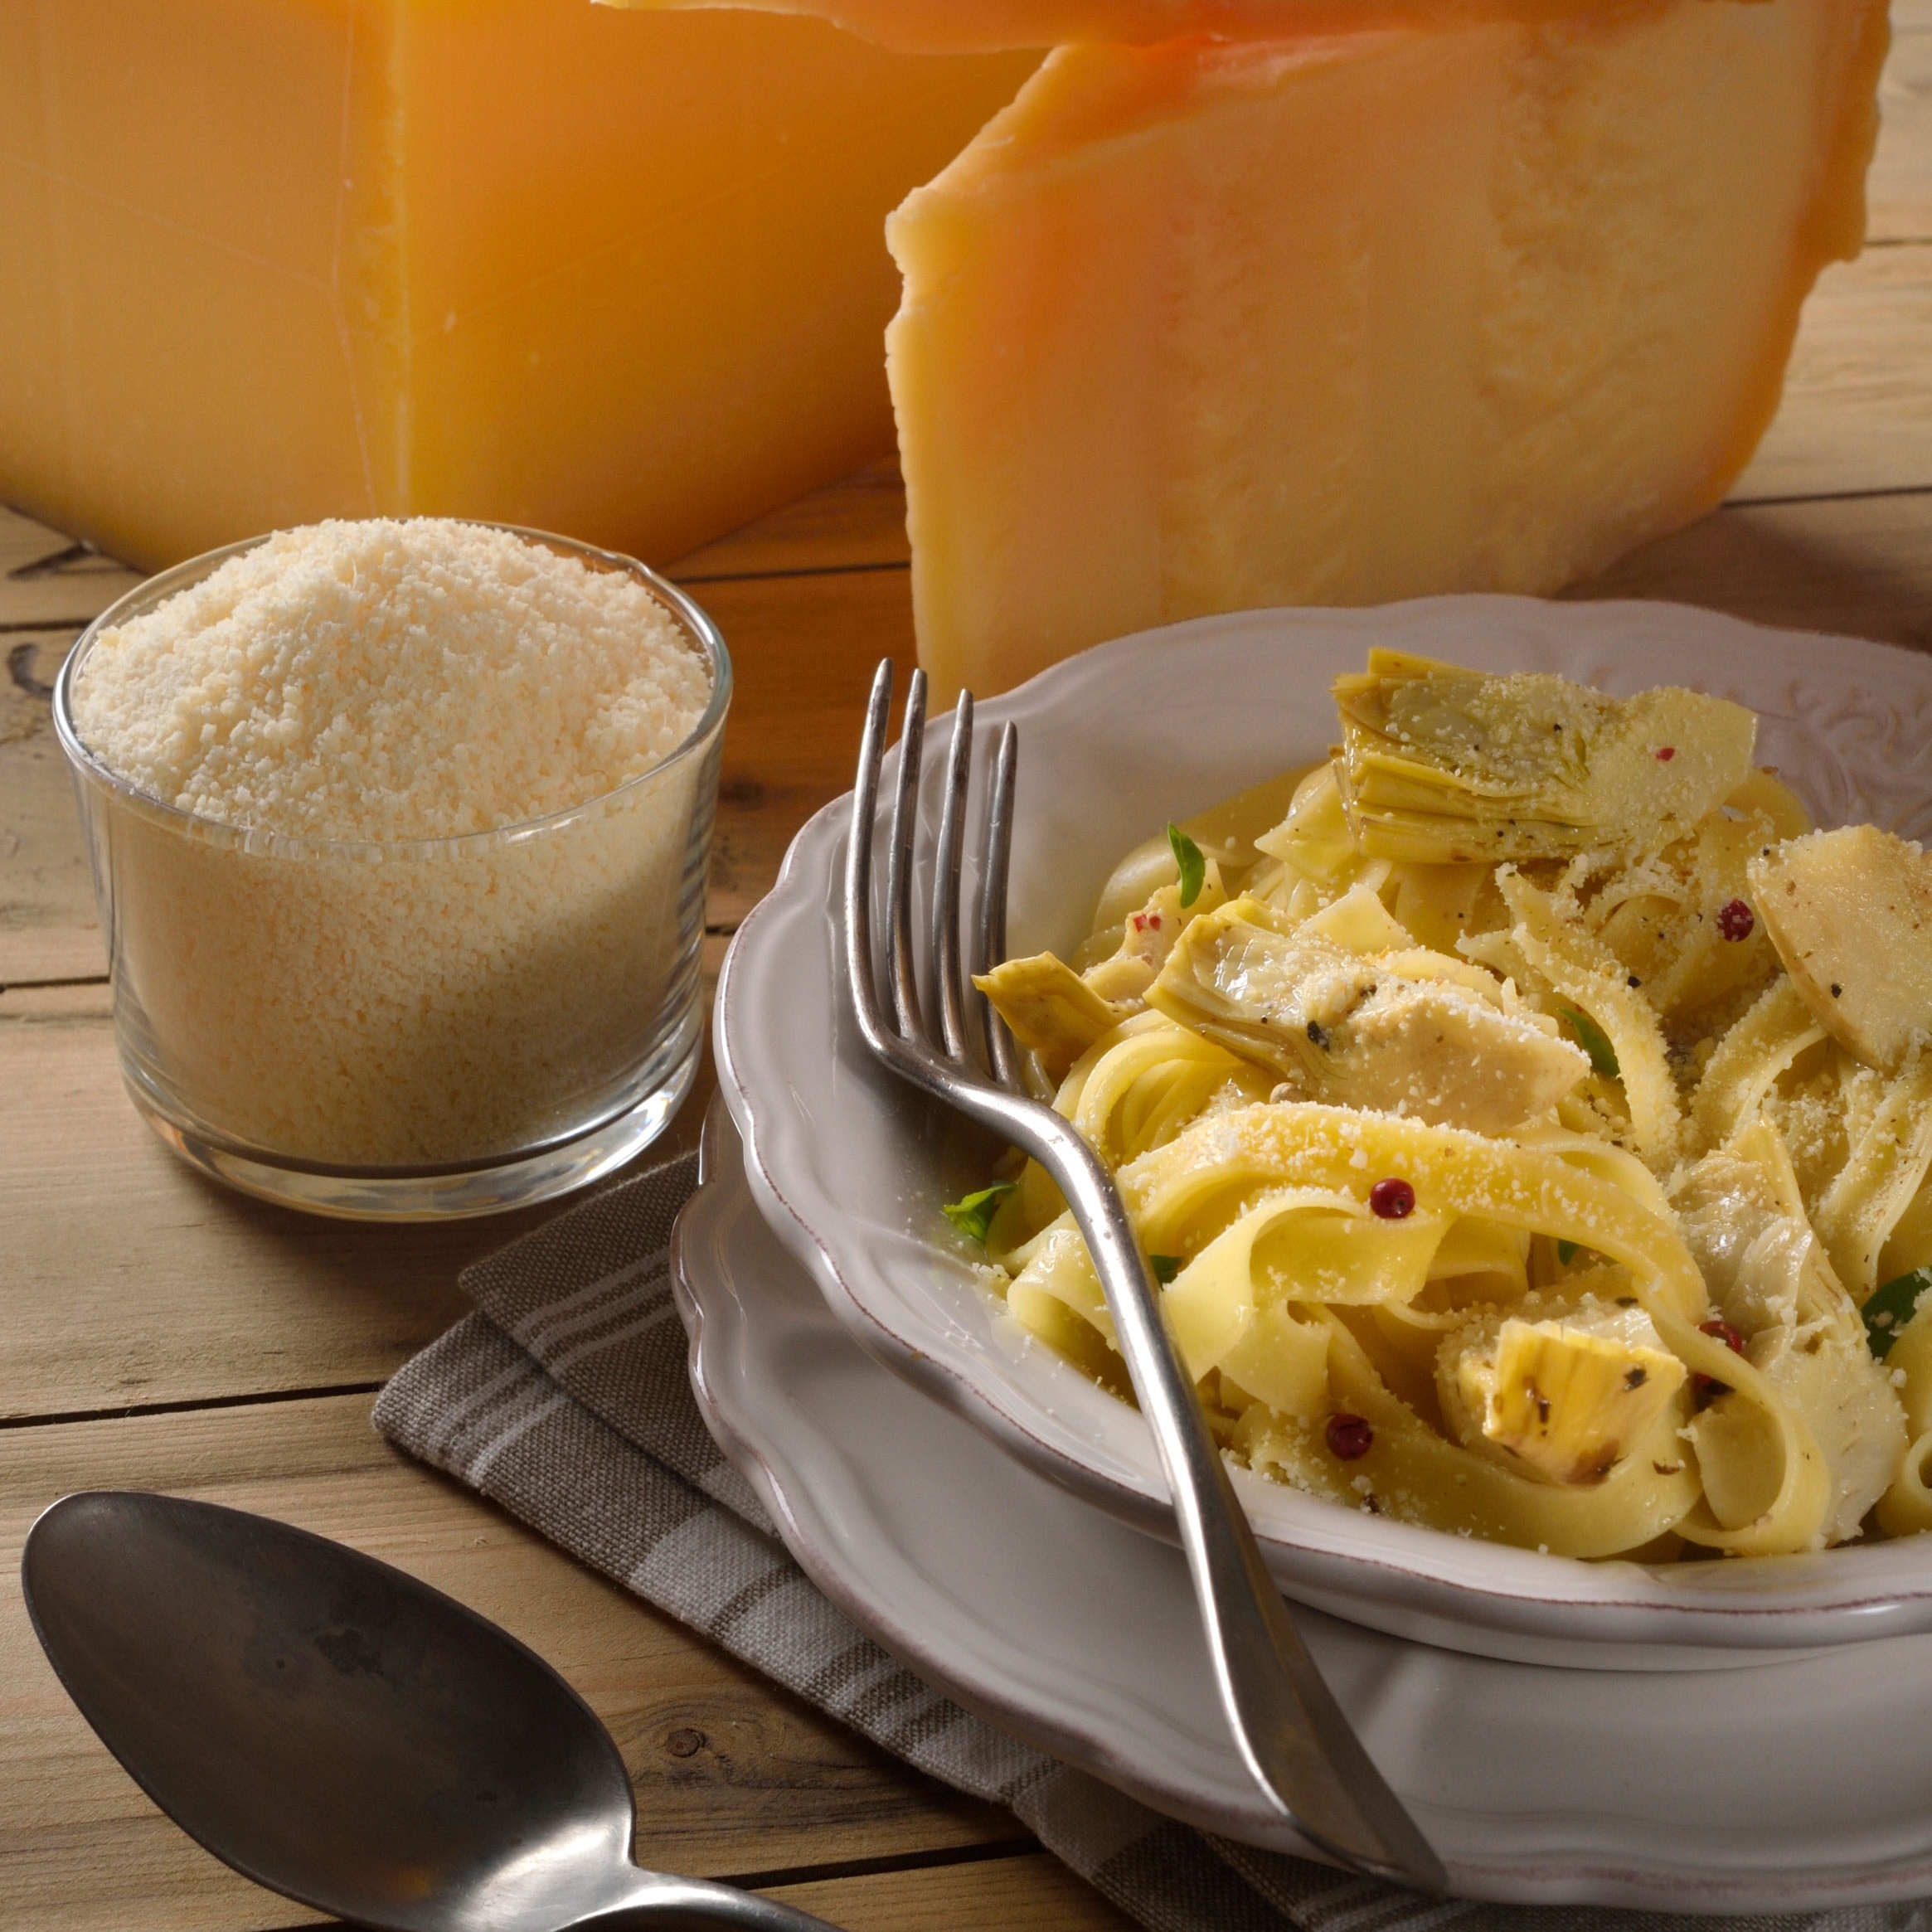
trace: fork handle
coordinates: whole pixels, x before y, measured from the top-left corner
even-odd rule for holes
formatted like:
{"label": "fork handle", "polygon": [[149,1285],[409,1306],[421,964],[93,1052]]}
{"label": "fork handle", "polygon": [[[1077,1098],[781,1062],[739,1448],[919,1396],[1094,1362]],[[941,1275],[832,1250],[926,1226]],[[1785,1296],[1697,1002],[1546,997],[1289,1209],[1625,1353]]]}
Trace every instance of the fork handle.
{"label": "fork handle", "polygon": [[1152,1431],[1175,1506],[1181,1541],[1200,1604],[1216,1686],[1240,1754],[1256,1781],[1302,1833],[1348,1866],[1442,1896],[1449,1883],[1439,1860],[1366,1752],[1314,1663],[1263,1560],[1182,1362],[1140,1246],[1111,1177],[1071,1124],[1007,1095],[982,1090],[965,1096],[952,1087],[946,1097],[1030,1147],[1063,1191],[1099,1276],[1138,1401]]}

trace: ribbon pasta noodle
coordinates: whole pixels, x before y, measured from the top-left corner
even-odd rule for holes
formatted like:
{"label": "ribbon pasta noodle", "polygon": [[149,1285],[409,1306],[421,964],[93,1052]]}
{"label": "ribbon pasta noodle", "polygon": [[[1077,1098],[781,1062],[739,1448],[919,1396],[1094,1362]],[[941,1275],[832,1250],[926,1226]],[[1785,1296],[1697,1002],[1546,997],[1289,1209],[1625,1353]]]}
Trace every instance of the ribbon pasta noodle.
{"label": "ribbon pasta noodle", "polygon": [[[1915,1269],[1932,1278],[1932,861],[1870,828],[1814,834],[1797,798],[1751,760],[1755,720],[1726,701],[1667,689],[1614,701],[1543,673],[1498,678],[1378,651],[1336,687],[1342,744],[1331,761],[1261,786],[1129,853],[1102,894],[1091,933],[1071,957],[1008,960],[978,982],[1026,1054],[1031,1077],[1114,1172],[1181,1352],[1227,1454],[1339,1506],[1582,1558],[1772,1554],[1932,1529],[1932,1296],[1917,1313]],[[1124,1400],[1133,1398],[1099,1279],[1053,1182],[1032,1163],[1008,1171],[984,1239],[1012,1314]],[[1872,930],[1876,906],[1913,899],[1921,869],[1925,930]]]}

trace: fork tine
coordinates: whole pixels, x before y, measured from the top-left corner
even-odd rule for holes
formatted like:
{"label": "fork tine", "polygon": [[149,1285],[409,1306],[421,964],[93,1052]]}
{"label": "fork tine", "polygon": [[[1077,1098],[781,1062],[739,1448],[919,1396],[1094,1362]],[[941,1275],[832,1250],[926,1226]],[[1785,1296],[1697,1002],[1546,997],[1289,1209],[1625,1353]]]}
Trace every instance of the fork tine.
{"label": "fork tine", "polygon": [[[997,745],[981,874],[981,900],[974,973],[983,975],[1005,959],[1007,947],[1006,920],[1017,752],[1017,728],[1010,721],[1002,727]],[[974,997],[985,1027],[989,1064],[996,1081],[1013,1093],[1025,1092],[1017,1047],[1005,1023],[976,988]]]}
{"label": "fork tine", "polygon": [[854,805],[847,847],[845,886],[845,929],[848,975],[862,1031],[871,1041],[886,1032],[875,983],[871,930],[871,859],[879,779],[888,731],[894,669],[888,658],[877,667],[870,697],[854,787]]}
{"label": "fork tine", "polygon": [[932,963],[939,1032],[946,1052],[954,1060],[965,1060],[970,1053],[961,978],[960,912],[960,877],[966,798],[970,781],[973,711],[971,692],[962,692],[956,706],[934,864],[929,958]]}
{"label": "fork tine", "polygon": [[918,816],[918,796],[925,721],[926,680],[924,670],[915,669],[909,682],[900,740],[900,765],[888,859],[886,955],[888,991],[899,1033],[910,1041],[924,1041],[927,1036],[920,1012],[912,938],[912,885]]}

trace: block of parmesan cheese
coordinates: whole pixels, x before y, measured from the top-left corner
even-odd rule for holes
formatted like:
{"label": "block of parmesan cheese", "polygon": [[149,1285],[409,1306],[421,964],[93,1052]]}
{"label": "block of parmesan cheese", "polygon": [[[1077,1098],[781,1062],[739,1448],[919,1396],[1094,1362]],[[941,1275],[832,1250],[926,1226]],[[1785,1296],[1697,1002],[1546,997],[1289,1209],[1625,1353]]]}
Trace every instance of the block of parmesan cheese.
{"label": "block of parmesan cheese", "polygon": [[887,210],[949,158],[1037,63],[1036,56],[908,57],[861,43],[818,22],[721,12],[647,17],[562,0],[0,0],[0,498],[145,566],[271,528],[338,515],[444,513],[522,522],[664,560],[892,446],[878,341],[898,289],[879,231]]}
{"label": "block of parmesan cheese", "polygon": [[941,694],[1000,690],[1100,639],[1204,613],[1286,604],[1362,604],[1457,590],[1548,593],[1715,506],[1774,414],[1801,303],[1822,264],[1857,251],[1886,31],[1883,0],[1653,0],[1556,25],[1503,22],[1283,41],[1063,46],[935,181],[911,195],[888,225],[905,292],[887,343],[912,533],[919,650]]}

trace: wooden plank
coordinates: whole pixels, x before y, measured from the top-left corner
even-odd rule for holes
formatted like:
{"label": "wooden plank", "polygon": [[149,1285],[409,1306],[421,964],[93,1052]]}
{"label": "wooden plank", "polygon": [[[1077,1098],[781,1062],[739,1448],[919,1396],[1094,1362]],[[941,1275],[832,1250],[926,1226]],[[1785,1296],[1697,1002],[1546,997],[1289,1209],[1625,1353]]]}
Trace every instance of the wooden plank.
{"label": "wooden plank", "polygon": [[96,976],[107,969],[104,950],[95,914],[89,864],[66,763],[53,733],[49,699],[52,681],[76,633],[70,628],[0,634],[6,677],[0,683],[0,984]]}
{"label": "wooden plank", "polygon": [[1658,598],[1704,605],[1769,625],[1844,633],[1932,650],[1932,492],[1905,494],[1794,503],[1727,507],[1692,527],[1634,552],[1603,575],[1566,594],[1576,598]]}
{"label": "wooden plank", "polygon": [[887,457],[697,551],[669,567],[666,573],[682,583],[698,585],[728,577],[844,568],[892,568],[910,563],[903,493],[896,457]]}
{"label": "wooden plank", "polygon": [[[362,1396],[0,1433],[0,1921],[44,1932],[100,1932],[115,1927],[191,1932],[310,1923],[313,1917],[229,1873],[159,1815],[116,1765],[67,1701],[30,1633],[17,1582],[19,1546],[35,1515],[59,1495],[76,1488],[133,1486],[194,1495],[271,1514],[342,1540],[409,1570],[494,1618],[556,1665],[591,1704],[619,1741],[638,1797],[640,1858],[669,1870],[721,1876],[820,1867],[954,1847],[1025,1842],[1010,1814],[963,1799],[924,1779],[569,1559],[463,1488],[396,1454],[368,1428],[369,1397]],[[1053,1897],[1051,1874],[1010,1879],[1032,1896]],[[983,1892],[968,1878],[960,1896],[1018,1899],[998,1884]]]}
{"label": "wooden plank", "polygon": [[731,928],[771,886],[791,837],[814,811],[850,788],[866,695],[880,658],[894,657],[902,687],[913,657],[910,580],[903,570],[717,582],[702,588],[701,600],[725,633],[735,666],[736,686],[726,737],[717,833],[707,917],[718,928]]}
{"label": "wooden plank", "polygon": [[[1932,486],[1932,245],[1915,244],[1870,249],[1857,260],[1827,269],[1809,298],[1786,378],[1783,405],[1752,461],[1731,492],[1732,502]],[[1932,50],[1932,34],[1915,36]]]}
{"label": "wooden plank", "polygon": [[944,1927],[946,1932],[1130,1932],[1135,1923],[1046,1852],[774,1888],[769,1895],[818,1915],[849,1932],[905,1932],[914,1927]]}
{"label": "wooden plank", "polygon": [[20,513],[0,505],[0,636],[28,624],[79,626],[86,623],[140,580],[139,575]]}
{"label": "wooden plank", "polygon": [[1894,42],[1881,84],[1881,133],[1866,185],[1869,240],[1875,242],[1932,240],[1932,4],[1927,0],[1895,0],[1891,11]]}
{"label": "wooden plank", "polygon": [[[288,1391],[375,1385],[467,1310],[455,1281],[460,1269],[555,1214],[555,1206],[435,1226],[367,1225],[319,1219],[256,1201],[203,1178],[167,1150],[137,1115],[120,1081],[105,987],[20,988],[0,997],[0,1056],[7,1104],[0,1109],[0,1227],[7,1231],[0,1281],[0,1420],[55,1416]],[[664,1136],[604,1186],[693,1144],[715,1080],[707,1044],[693,1092]],[[706,1001],[725,942],[706,941]],[[75,1245],[78,1228],[88,1230],[84,1255]]]}

